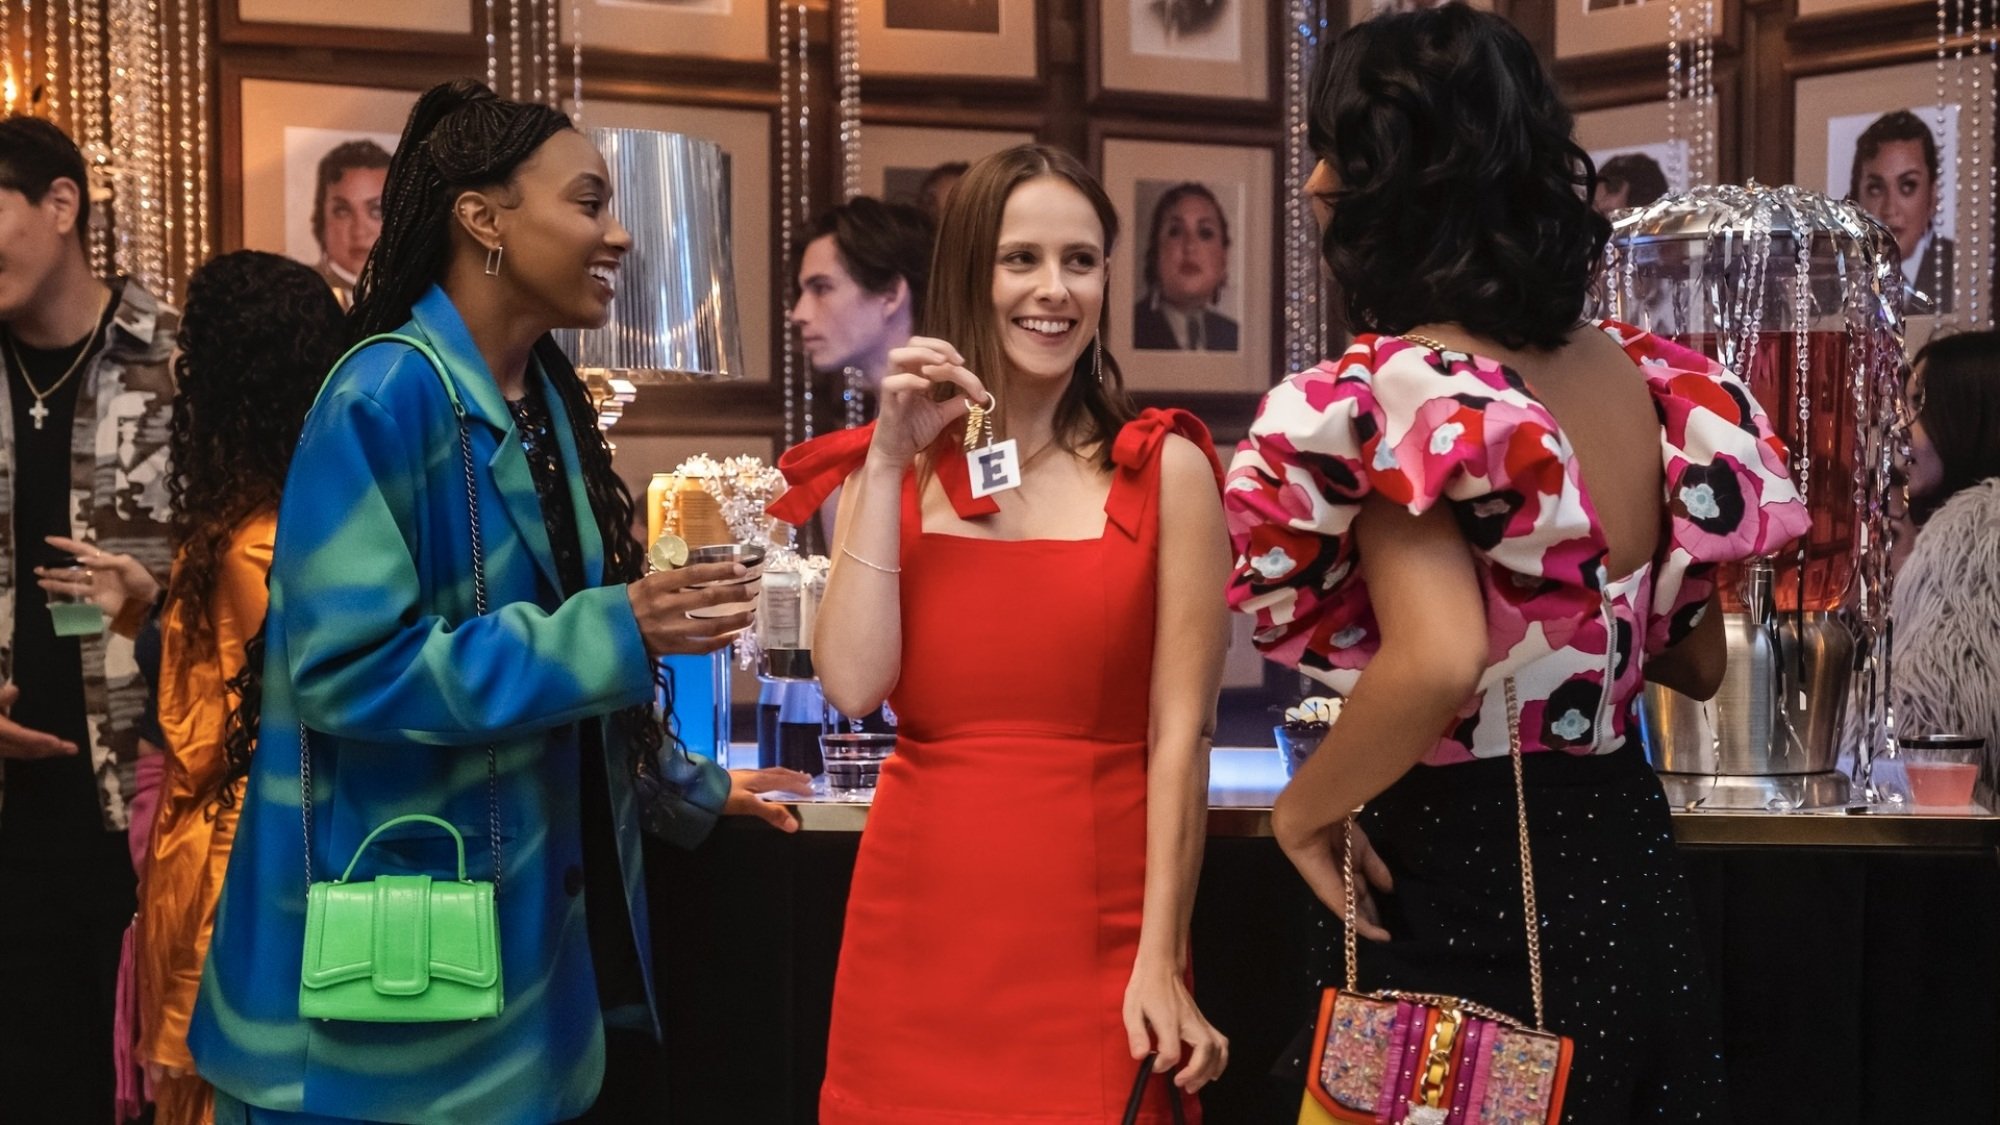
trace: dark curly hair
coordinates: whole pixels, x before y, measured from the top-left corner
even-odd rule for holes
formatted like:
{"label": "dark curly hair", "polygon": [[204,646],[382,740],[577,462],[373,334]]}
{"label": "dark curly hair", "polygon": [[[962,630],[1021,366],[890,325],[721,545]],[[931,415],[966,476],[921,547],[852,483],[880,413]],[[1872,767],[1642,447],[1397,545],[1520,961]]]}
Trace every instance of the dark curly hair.
{"label": "dark curly hair", "polygon": [[[283,257],[252,250],[219,255],[191,277],[177,339],[176,386],[169,427],[169,528],[177,556],[162,613],[164,621],[178,630],[196,660],[214,656],[216,640],[209,610],[231,539],[247,518],[276,508],[302,424],[321,382],[345,346],[344,316],[328,285],[313,269]],[[226,689],[231,707],[223,745],[228,768],[219,799],[233,804],[233,779],[246,773],[261,694],[261,643],[253,643],[243,667]]]}
{"label": "dark curly hair", "polygon": [[[567,115],[549,106],[505,100],[474,79],[461,79],[431,88],[416,101],[391,161],[382,196],[383,227],[357,285],[350,321],[354,341],[400,328],[410,317],[414,304],[432,285],[442,281],[449,262],[453,200],[464,191],[504,187],[549,138],[574,127]],[[631,532],[636,509],[631,494],[612,466],[611,449],[598,424],[597,410],[568,356],[545,334],[533,345],[533,355],[555,389],[569,421],[589,503],[605,550],[604,577],[610,583],[632,582],[645,575],[645,547]],[[663,745],[684,749],[672,725],[672,685],[657,662],[654,679],[668,722],[643,703],[614,714],[612,723],[629,744],[634,776],[650,775],[648,764]]]}
{"label": "dark curly hair", "polygon": [[1322,250],[1342,293],[1350,329],[1391,334],[1429,323],[1451,323],[1510,347],[1559,348],[1582,315],[1610,224],[1591,208],[1595,167],[1572,137],[1573,119],[1526,38],[1503,18],[1455,3],[1432,9],[1377,17],[1352,27],[1321,52],[1310,83],[1309,144],[1338,178]]}

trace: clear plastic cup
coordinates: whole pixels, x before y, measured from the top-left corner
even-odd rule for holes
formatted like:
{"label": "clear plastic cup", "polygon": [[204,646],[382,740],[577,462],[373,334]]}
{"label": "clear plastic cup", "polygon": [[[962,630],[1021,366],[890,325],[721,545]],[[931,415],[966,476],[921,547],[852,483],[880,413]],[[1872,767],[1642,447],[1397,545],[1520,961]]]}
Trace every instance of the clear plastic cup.
{"label": "clear plastic cup", "polygon": [[[103,609],[89,595],[71,595],[50,591],[47,596],[47,602],[52,619],[54,635],[65,637],[80,637],[101,634],[107,625]],[[53,576],[69,582],[89,583],[92,577],[89,569],[80,565],[72,565],[53,572]]]}
{"label": "clear plastic cup", "polygon": [[1942,808],[1972,805],[1984,757],[1984,738],[1950,733],[1898,737],[1898,749],[1912,803],[1919,807]]}

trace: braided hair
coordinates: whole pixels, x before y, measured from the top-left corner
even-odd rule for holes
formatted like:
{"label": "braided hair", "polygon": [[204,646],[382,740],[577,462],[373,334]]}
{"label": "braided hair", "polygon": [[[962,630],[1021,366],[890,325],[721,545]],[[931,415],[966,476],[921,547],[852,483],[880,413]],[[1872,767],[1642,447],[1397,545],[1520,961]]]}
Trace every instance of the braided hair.
{"label": "braided hair", "polygon": [[[452,204],[461,192],[503,187],[548,139],[574,126],[565,114],[549,106],[504,100],[476,80],[461,79],[431,88],[416,103],[392,158],[382,194],[383,226],[358,282],[350,319],[353,342],[400,328],[410,317],[416,301],[446,274],[451,252]],[[597,411],[571,361],[547,334],[534,343],[533,354],[555,389],[569,420],[591,510],[604,546],[606,581],[631,583],[645,574],[645,550],[631,530],[636,509],[629,491],[612,467],[611,450],[599,427]],[[651,706],[639,705],[616,712],[612,723],[628,744],[634,775],[644,775],[663,744],[684,751],[670,720],[664,724]],[[657,663],[653,675],[668,716],[672,715],[672,687]]]}
{"label": "braided hair", "polygon": [[[303,422],[319,384],[344,348],[342,311],[326,283],[313,269],[278,255],[246,250],[218,256],[193,273],[179,329],[176,386],[169,426],[169,533],[177,554],[162,613],[197,661],[215,655],[216,639],[209,607],[232,537],[247,519],[276,507]],[[234,805],[238,789],[233,780],[247,774],[261,696],[262,623],[239,673],[228,682],[225,696],[231,703],[224,734],[225,774],[213,798],[222,805]]]}

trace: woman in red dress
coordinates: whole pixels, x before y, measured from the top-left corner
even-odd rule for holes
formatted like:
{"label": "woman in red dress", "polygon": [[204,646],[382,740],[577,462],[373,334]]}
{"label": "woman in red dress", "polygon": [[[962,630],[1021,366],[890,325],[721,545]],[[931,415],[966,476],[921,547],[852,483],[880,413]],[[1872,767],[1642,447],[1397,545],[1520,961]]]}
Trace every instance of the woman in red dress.
{"label": "woman in red dress", "polygon": [[[1116,216],[1100,185],[1069,155],[1025,145],[984,159],[956,186],[942,220],[924,335],[893,353],[877,424],[789,456],[798,487],[780,503],[807,507],[844,479],[833,568],[815,629],[815,659],[828,699],[845,714],[867,714],[888,697],[901,721],[897,751],[884,768],[853,880],[835,995],[821,1119],[824,1124],[1116,1123],[1147,1053],[1170,1079],[1150,1080],[1140,1121],[1166,1125],[1173,1097],[1198,1121],[1194,1092],[1224,1069],[1227,1044],[1199,1013],[1188,987],[1187,930],[1204,840],[1209,740],[1228,622],[1216,594],[1230,566],[1212,445],[1201,424],[1182,412],[1135,412],[1099,336]],[[1017,447],[1012,488],[976,497],[963,435],[972,427],[981,482],[989,433],[967,410],[990,404],[991,441]]]}

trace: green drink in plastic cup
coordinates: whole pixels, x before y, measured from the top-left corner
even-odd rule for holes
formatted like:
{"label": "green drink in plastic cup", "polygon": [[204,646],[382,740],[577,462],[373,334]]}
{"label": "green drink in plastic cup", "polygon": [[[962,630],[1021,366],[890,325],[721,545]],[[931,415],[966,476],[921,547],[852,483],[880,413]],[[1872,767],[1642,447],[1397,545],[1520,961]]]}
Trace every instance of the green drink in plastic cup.
{"label": "green drink in plastic cup", "polygon": [[[48,605],[53,621],[54,634],[63,637],[79,637],[101,634],[107,625],[103,609],[89,598],[50,593],[48,597]],[[86,567],[72,565],[62,577],[72,581],[87,582],[91,575]]]}

